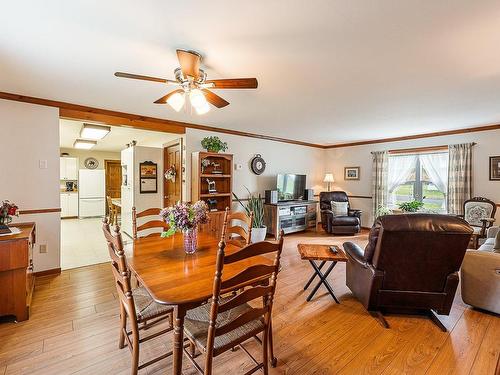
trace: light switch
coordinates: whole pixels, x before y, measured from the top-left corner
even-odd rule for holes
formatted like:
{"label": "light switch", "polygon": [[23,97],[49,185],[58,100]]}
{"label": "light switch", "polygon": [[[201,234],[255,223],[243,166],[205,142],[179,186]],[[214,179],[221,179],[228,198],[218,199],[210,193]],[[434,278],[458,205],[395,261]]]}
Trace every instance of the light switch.
{"label": "light switch", "polygon": [[39,247],[39,252],[42,253],[47,253],[47,245],[45,244],[41,244]]}
{"label": "light switch", "polygon": [[242,170],[243,167],[242,164],[235,164],[235,170]]}
{"label": "light switch", "polygon": [[47,169],[47,160],[39,160],[39,169]]}

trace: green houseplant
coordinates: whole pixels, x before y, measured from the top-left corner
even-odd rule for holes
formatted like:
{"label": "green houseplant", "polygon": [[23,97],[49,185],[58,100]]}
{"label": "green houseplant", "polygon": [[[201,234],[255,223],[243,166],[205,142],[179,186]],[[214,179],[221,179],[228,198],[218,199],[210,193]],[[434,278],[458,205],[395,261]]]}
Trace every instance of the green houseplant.
{"label": "green houseplant", "polygon": [[247,215],[250,216],[250,213],[253,212],[253,217],[251,239],[252,243],[264,241],[267,233],[267,228],[264,223],[264,208],[263,201],[260,194],[256,195],[252,194],[246,186],[245,188],[248,193],[248,200],[245,205],[237,195],[233,192],[234,197],[244,209]]}
{"label": "green houseplant", "polygon": [[202,139],[201,143],[202,147],[206,149],[208,152],[212,152],[217,153],[221,151],[226,151],[228,147],[226,142],[221,141],[219,137],[215,136],[210,136]]}
{"label": "green houseplant", "polygon": [[413,201],[405,202],[398,204],[399,209],[403,211],[404,212],[416,212],[418,211],[423,207],[424,203],[420,201],[414,200]]}

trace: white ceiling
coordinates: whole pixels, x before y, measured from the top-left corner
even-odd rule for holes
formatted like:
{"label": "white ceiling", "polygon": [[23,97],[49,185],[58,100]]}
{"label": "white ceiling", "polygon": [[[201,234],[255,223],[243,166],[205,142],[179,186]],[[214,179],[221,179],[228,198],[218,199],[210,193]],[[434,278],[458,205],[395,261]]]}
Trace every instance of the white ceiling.
{"label": "white ceiling", "polygon": [[[32,1],[3,1],[0,17],[0,90],[103,108],[319,143],[338,143],[454,129],[500,122],[500,2],[484,0],[362,0],[313,0],[201,1],[65,0]],[[112,76],[116,70],[171,78],[176,64],[175,48],[196,49],[204,55],[209,78],[258,77],[258,90],[218,90],[219,94],[231,102],[230,106],[201,116],[175,112],[166,105],[156,105],[152,102],[170,90],[162,84],[121,79]]]}
{"label": "white ceiling", "polygon": [[[165,143],[180,137],[178,134],[174,134],[134,129],[125,127],[111,126],[111,132],[101,140],[98,140],[96,146],[92,148],[92,151],[103,151],[118,152],[126,148],[126,144],[130,143],[133,140],[137,141],[137,146],[156,147],[160,147]],[[60,148],[73,148],[74,141],[80,137],[80,131],[83,125],[83,122],[67,120],[60,120]]]}

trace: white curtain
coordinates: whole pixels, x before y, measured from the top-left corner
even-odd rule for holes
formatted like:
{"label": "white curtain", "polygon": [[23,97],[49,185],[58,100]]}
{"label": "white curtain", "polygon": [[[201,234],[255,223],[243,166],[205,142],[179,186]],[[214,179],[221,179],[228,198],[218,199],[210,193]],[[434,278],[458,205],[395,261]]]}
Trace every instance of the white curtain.
{"label": "white curtain", "polygon": [[420,155],[420,159],[422,166],[425,170],[431,181],[440,191],[446,194],[447,193],[448,175],[448,166],[449,158],[448,153],[434,153],[430,154],[426,154]]}
{"label": "white curtain", "polygon": [[388,168],[388,178],[387,191],[390,202],[394,204],[394,196],[392,193],[394,188],[408,180],[408,178],[415,168],[416,162],[418,155],[414,154],[410,155],[397,155],[389,157]]}

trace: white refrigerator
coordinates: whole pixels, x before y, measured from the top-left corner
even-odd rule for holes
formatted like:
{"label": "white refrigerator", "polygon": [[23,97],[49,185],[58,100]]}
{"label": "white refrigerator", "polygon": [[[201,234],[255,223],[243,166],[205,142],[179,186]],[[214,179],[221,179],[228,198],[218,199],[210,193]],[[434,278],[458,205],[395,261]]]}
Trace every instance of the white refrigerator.
{"label": "white refrigerator", "polygon": [[101,217],[105,216],[105,170],[97,170],[79,169],[79,176],[78,186],[79,194],[79,218],[92,217]]}

